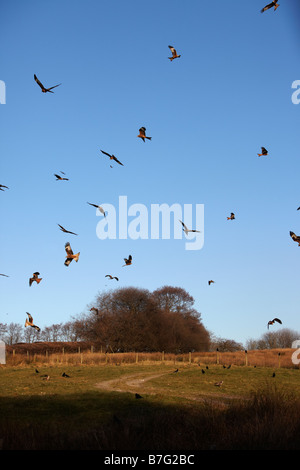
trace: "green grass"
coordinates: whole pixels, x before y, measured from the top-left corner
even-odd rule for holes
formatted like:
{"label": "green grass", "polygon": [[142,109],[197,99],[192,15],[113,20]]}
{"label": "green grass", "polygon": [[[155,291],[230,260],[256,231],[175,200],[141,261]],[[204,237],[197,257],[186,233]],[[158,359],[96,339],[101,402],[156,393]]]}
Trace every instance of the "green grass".
{"label": "green grass", "polygon": [[[163,449],[175,448],[179,449],[194,448],[209,448],[216,445],[220,448],[242,445],[248,446],[262,434],[269,440],[268,427],[278,425],[278,435],[282,434],[282,426],[294,433],[293,438],[286,436],[285,445],[298,446],[300,398],[300,373],[298,369],[276,369],[276,376],[272,377],[273,369],[260,367],[242,367],[236,366],[226,369],[219,365],[211,365],[204,375],[198,365],[183,365],[176,374],[175,368],[166,364],[147,365],[143,364],[128,365],[76,366],[38,366],[40,373],[35,373],[35,366],[0,367],[0,436],[3,440],[3,449],[129,449],[133,450],[150,448]],[[231,430],[231,443],[227,442],[229,428],[237,419],[238,432]],[[224,380],[222,387],[215,387],[214,382]],[[114,381],[109,388],[103,388],[107,381]],[[140,400],[135,399],[135,391],[144,397]],[[48,381],[41,377],[44,373],[51,377]],[[131,381],[138,378],[144,381],[137,383]],[[62,377],[63,372],[69,374],[69,378]],[[251,439],[247,434],[252,430]],[[277,436],[275,440],[278,447]]]}

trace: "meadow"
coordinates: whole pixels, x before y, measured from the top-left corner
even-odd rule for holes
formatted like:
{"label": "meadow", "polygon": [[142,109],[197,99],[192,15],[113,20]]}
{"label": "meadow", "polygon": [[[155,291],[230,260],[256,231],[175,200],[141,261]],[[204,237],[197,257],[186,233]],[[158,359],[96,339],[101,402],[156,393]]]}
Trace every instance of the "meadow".
{"label": "meadow", "polygon": [[[20,354],[10,354],[6,364],[0,367],[0,443],[3,450],[175,450],[300,450],[300,383],[299,368],[291,363],[291,350],[263,352],[249,353],[245,363],[245,353],[223,353],[217,357],[215,353],[195,353],[179,356],[158,353],[146,354],[103,354],[88,352],[84,353],[40,355]],[[214,385],[222,381],[221,387]]]}

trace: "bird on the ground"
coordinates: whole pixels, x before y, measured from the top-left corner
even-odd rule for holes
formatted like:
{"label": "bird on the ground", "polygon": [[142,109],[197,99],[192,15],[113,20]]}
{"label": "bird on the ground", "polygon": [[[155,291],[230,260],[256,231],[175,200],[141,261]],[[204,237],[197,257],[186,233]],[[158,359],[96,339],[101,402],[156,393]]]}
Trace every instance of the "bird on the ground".
{"label": "bird on the ground", "polygon": [[201,369],[202,374],[205,374],[205,370],[203,369]]}
{"label": "bird on the ground", "polygon": [[145,139],[151,140],[153,138],[151,137],[146,136],[146,129],[145,127],[141,127],[139,130],[139,135],[137,137],[141,138],[145,143]]}
{"label": "bird on the ground", "polygon": [[54,174],[55,178],[56,176],[56,181],[59,180],[63,181],[64,180],[69,181],[69,179],[65,177],[63,177],[57,174]]}
{"label": "bird on the ground", "polygon": [[39,371],[38,368],[37,370],[36,368],[35,371],[38,375]]}
{"label": "bird on the ground", "polygon": [[77,236],[78,234],[75,233],[64,228],[64,227],[59,224],[56,224],[61,228],[59,229],[65,233],[67,233],[72,234]]}
{"label": "bird on the ground", "polygon": [[109,277],[112,281],[112,279],[117,279],[115,280],[119,281],[118,277],[114,276],[107,274],[109,275],[105,275],[105,277]]}
{"label": "bird on the ground", "polygon": [[102,150],[101,151],[102,153],[106,155],[111,159],[109,160],[113,160],[115,161],[119,164],[123,166],[124,166],[123,163],[121,163],[112,153],[112,155]]}
{"label": "bird on the ground", "polygon": [[92,311],[94,311],[98,316],[99,310],[97,308],[93,307],[89,310]]}
{"label": "bird on the ground", "polygon": [[273,372],[272,377],[274,378],[276,376],[275,372]]}
{"label": "bird on the ground", "polygon": [[27,318],[25,322],[25,327],[29,326],[35,329],[39,332],[40,332],[40,328],[38,326],[33,323],[33,318],[31,314],[27,312],[26,312],[28,316],[28,320]]}
{"label": "bird on the ground", "polygon": [[38,278],[38,276],[41,274],[38,272],[34,272],[31,278],[29,278],[29,286],[31,286],[33,282],[36,282],[38,284],[41,282],[42,278]]}
{"label": "bird on the ground", "polygon": [[178,373],[179,369],[178,368],[174,370],[173,373]]}
{"label": "bird on the ground", "polygon": [[227,217],[227,220],[234,220],[235,218],[235,213],[234,215],[233,211],[229,217]]}
{"label": "bird on the ground", "polygon": [[218,386],[220,387],[221,385],[222,387],[223,381],[220,381],[218,382],[217,382],[213,385]]}
{"label": "bird on the ground", "polygon": [[261,9],[261,13],[270,9],[273,7],[274,7],[274,11],[276,11],[276,10],[280,5],[278,4],[278,0],[273,0],[272,2],[268,4],[263,8]]}
{"label": "bird on the ground", "polygon": [[69,378],[70,378],[70,376],[64,372],[63,371],[62,377]]}
{"label": "bird on the ground", "polygon": [[132,264],[132,255],[129,255],[128,259],[126,258],[124,258],[125,263],[126,264],[122,266],[124,267],[125,266],[128,266]]}
{"label": "bird on the ground", "polygon": [[216,281],[210,280],[208,281],[208,285],[209,285],[215,282]]}
{"label": "bird on the ground", "polygon": [[138,399],[143,398],[140,394],[136,393],[135,394],[135,398]]}
{"label": "bird on the ground", "polygon": [[167,57],[171,60],[169,61],[172,61],[177,58],[181,57],[181,55],[178,55],[176,49],[172,46],[170,45],[168,46],[172,53],[172,57]]}
{"label": "bird on the ground", "polygon": [[9,189],[7,186],[0,184],[0,189],[1,191],[5,191],[5,189]]}
{"label": "bird on the ground", "polygon": [[300,236],[297,236],[294,232],[290,231],[290,235],[293,240],[293,241],[297,242],[300,247]]}
{"label": "bird on the ground", "polygon": [[267,156],[268,154],[268,152],[266,148],[262,147],[261,148],[261,153],[256,154],[260,157],[261,156]]}
{"label": "bird on the ground", "polygon": [[74,254],[71,247],[69,242],[68,241],[65,245],[65,250],[67,254],[65,262],[64,261],[65,266],[69,266],[73,259],[74,259],[77,263],[79,258],[80,252],[79,252],[76,254]]}
{"label": "bird on the ground", "polygon": [[190,232],[195,232],[200,233],[200,231],[193,229],[188,229],[186,225],[180,220],[179,220],[182,225],[183,229],[183,231],[184,231],[186,235]]}
{"label": "bird on the ground", "polygon": [[106,217],[106,213],[102,207],[100,205],[94,204],[87,202],[88,204],[98,209],[99,209],[99,210],[104,216],[105,217]]}
{"label": "bird on the ground", "polygon": [[52,90],[52,89],[57,87],[61,85],[61,83],[51,87],[47,88],[46,89],[34,73],[34,79],[36,82],[40,87],[42,92],[44,93],[48,92],[55,93]]}
{"label": "bird on the ground", "polygon": [[279,318],[275,318],[272,320],[268,321],[267,326],[269,330],[269,326],[275,323],[276,322],[282,324],[282,322]]}

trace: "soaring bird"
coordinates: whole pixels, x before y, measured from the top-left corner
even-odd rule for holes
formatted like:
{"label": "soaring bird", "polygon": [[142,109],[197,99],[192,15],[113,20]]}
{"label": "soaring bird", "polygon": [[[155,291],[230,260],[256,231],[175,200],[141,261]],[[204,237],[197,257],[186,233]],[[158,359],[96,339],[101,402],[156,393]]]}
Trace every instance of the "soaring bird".
{"label": "soaring bird", "polygon": [[56,176],[56,182],[58,180],[62,180],[60,181],[64,180],[69,181],[69,179],[65,177],[63,177],[57,174],[54,174],[55,178]]}
{"label": "soaring bird", "polygon": [[0,190],[3,191],[6,189],[9,189],[7,186],[0,184]]}
{"label": "soaring bird", "polygon": [[268,152],[266,148],[262,147],[261,148],[261,153],[256,154],[260,157],[261,156],[267,156],[268,154]]}
{"label": "soaring bird", "polygon": [[267,10],[272,8],[273,6],[275,12],[278,7],[279,7],[278,0],[275,0],[265,6],[261,11],[261,13],[262,13]]}
{"label": "soaring bird", "polygon": [[111,275],[107,275],[104,277],[108,277],[112,280],[113,279],[117,279],[115,280],[119,281],[118,277],[116,277]]}
{"label": "soaring bird", "polygon": [[64,227],[59,224],[56,224],[61,228],[59,229],[65,233],[67,233],[72,234],[77,236],[78,234],[75,233],[64,228]]}
{"label": "soaring bird", "polygon": [[126,258],[124,258],[125,264],[125,265],[122,266],[128,266],[132,264],[132,255],[129,255],[128,259]]}
{"label": "soaring bird", "polygon": [[145,127],[141,127],[139,130],[139,135],[137,137],[141,138],[145,143],[145,139],[151,140],[153,138],[151,137],[146,136],[146,129]]}
{"label": "soaring bird", "polygon": [[112,155],[102,150],[101,151],[102,153],[108,156],[109,156],[110,160],[114,160],[115,161],[119,164],[123,166],[124,166],[112,153]]}
{"label": "soaring bird", "polygon": [[97,308],[93,307],[89,310],[91,311],[95,311],[95,314],[98,315],[99,311]]}
{"label": "soaring bird", "polygon": [[172,53],[172,57],[169,57],[170,61],[172,61],[177,58],[181,57],[181,55],[178,55],[176,49],[172,46],[168,45],[170,46],[168,46]]}
{"label": "soaring bird", "polygon": [[64,261],[65,266],[69,266],[73,259],[74,259],[77,263],[79,258],[80,252],[79,252],[76,254],[74,254],[72,250],[69,242],[68,241],[65,245],[65,249],[67,254],[65,262]]}
{"label": "soaring bird", "polygon": [[61,83],[57,85],[53,86],[49,88],[45,88],[41,82],[40,81],[34,73],[34,79],[36,82],[40,87],[42,92],[44,93],[48,92],[55,93],[52,90],[52,89],[57,87],[61,85]]}
{"label": "soaring bird", "polygon": [[28,316],[28,320],[27,318],[25,322],[25,327],[29,326],[36,329],[39,333],[40,332],[40,328],[36,325],[33,322],[33,318],[30,313],[26,312]]}
{"label": "soaring bird", "polygon": [[235,218],[235,214],[233,213],[231,213],[230,217],[227,217],[227,220],[234,220]]}
{"label": "soaring bird", "polygon": [[300,206],[296,209],[299,210],[300,210]]}
{"label": "soaring bird", "polygon": [[105,218],[106,216],[106,214],[104,210],[100,205],[94,204],[87,202],[88,204],[98,209],[99,209],[99,210],[104,216]]}
{"label": "soaring bird", "polygon": [[269,326],[275,323],[276,322],[280,323],[281,325],[282,323],[282,322],[279,318],[275,318],[272,320],[268,321],[267,326],[269,330]]}
{"label": "soaring bird", "polygon": [[188,229],[186,225],[180,220],[179,220],[182,225],[183,229],[183,231],[184,231],[186,235],[190,232],[195,232],[200,233],[200,231],[193,229]]}
{"label": "soaring bird", "polygon": [[209,285],[215,282],[216,281],[210,280],[208,281],[208,285]]}
{"label": "soaring bird", "polygon": [[38,284],[41,282],[42,278],[38,278],[38,276],[41,274],[38,272],[34,272],[32,277],[30,278],[29,279],[29,286],[31,286],[34,281]]}
{"label": "soaring bird", "polygon": [[297,236],[294,232],[290,231],[290,235],[293,240],[293,241],[297,242],[300,247],[300,236]]}

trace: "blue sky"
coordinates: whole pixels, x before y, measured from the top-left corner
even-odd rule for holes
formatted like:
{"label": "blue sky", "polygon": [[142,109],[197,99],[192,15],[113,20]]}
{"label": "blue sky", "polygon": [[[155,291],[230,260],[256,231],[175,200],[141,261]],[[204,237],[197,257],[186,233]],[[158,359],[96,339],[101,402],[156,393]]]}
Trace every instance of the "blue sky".
{"label": "blue sky", "polygon": [[[299,0],[281,0],[279,9],[260,13],[264,0],[241,1],[233,0],[211,2],[199,0],[137,2],[80,0],[43,2],[18,0],[1,4],[1,78],[6,84],[6,104],[0,106],[1,131],[0,148],[0,183],[9,187],[0,197],[1,220],[0,271],[11,277],[0,277],[0,322],[24,324],[27,310],[41,327],[68,321],[87,309],[98,293],[114,287],[135,286],[152,290],[167,285],[183,287],[192,295],[205,327],[216,336],[244,343],[265,333],[268,320],[278,315],[284,327],[299,331],[299,274],[300,249],[289,237],[290,230],[300,234],[299,187],[300,161],[300,106],[292,103],[292,82],[300,79]],[[95,233],[100,218],[87,202],[118,205],[119,196],[127,196],[128,205],[143,204],[150,210],[151,204],[204,204],[204,244],[202,250],[186,251],[184,237],[180,240],[100,240]],[[70,242],[74,252],[81,251],[79,262],[64,267],[66,241]],[[32,78],[35,73],[46,87],[62,83],[53,94],[43,94]],[[125,165],[111,168],[108,158],[101,154],[100,149],[115,154]],[[28,286],[28,280],[33,271],[39,271],[43,280],[39,285]],[[137,136],[140,126],[145,126],[152,140],[144,143]],[[170,63],[169,43],[176,48],[181,57]],[[70,181],[57,182],[53,174],[63,170]],[[123,258],[133,254],[133,265],[122,269]],[[110,272],[121,280],[115,285],[104,277]],[[268,149],[269,157],[257,158],[261,145]],[[58,223],[79,235],[68,235],[58,230]],[[226,221],[231,211],[237,215],[235,221]],[[208,287],[208,279],[214,279],[216,283]]]}

